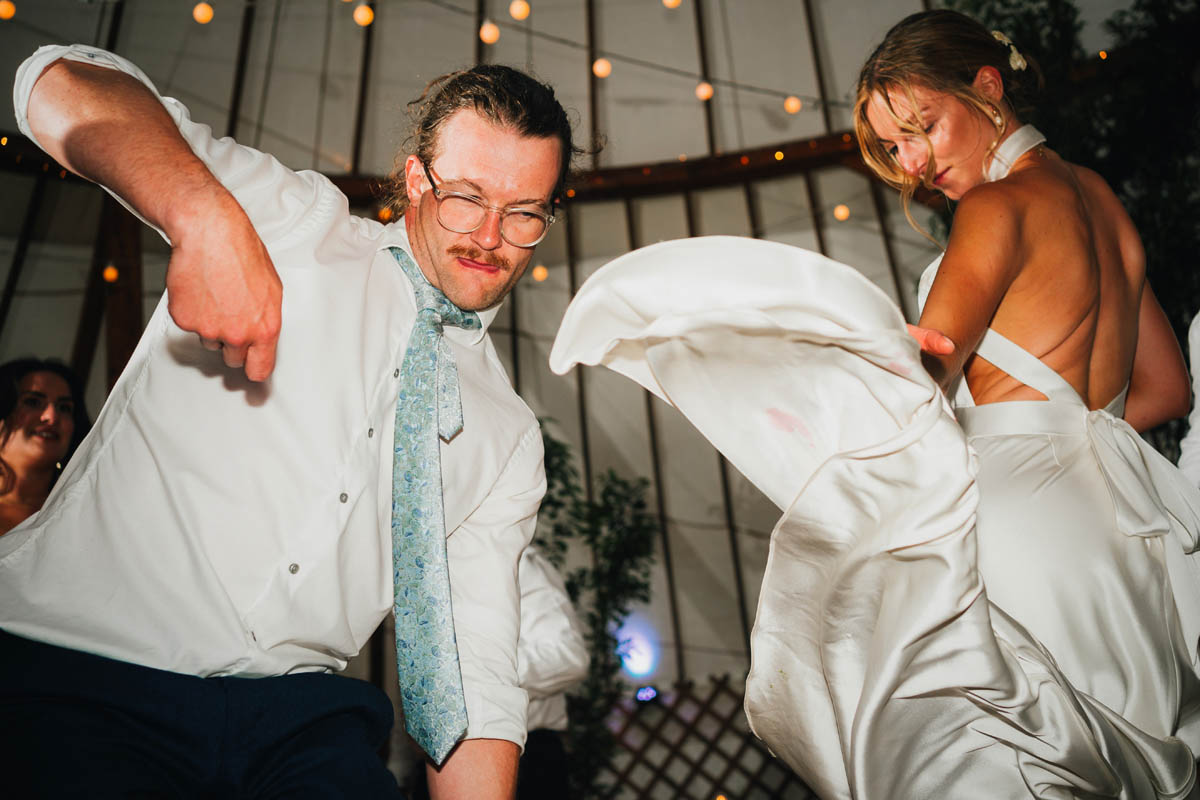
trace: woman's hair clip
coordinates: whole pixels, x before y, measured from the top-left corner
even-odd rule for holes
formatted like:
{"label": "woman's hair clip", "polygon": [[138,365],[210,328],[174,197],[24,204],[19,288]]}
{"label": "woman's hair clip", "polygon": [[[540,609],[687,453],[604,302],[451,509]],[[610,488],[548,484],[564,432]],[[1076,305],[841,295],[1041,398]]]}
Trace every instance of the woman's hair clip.
{"label": "woman's hair clip", "polygon": [[1011,40],[1003,33],[995,30],[991,32],[993,37],[1001,43],[1009,48],[1009,64],[1013,71],[1024,71],[1027,67],[1027,62],[1017,49]]}

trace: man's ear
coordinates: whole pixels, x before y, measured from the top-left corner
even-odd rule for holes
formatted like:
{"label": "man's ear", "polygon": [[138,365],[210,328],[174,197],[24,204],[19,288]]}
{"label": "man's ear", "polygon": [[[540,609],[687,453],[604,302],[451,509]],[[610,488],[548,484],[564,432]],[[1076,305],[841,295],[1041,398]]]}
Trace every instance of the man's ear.
{"label": "man's ear", "polygon": [[972,85],[974,89],[986,97],[998,106],[1004,98],[1004,85],[999,70],[992,66],[988,65],[980,68],[977,72]]}
{"label": "man's ear", "polygon": [[406,194],[411,206],[416,206],[423,192],[425,180],[424,170],[420,160],[415,154],[407,156],[405,163],[404,171],[406,186]]}

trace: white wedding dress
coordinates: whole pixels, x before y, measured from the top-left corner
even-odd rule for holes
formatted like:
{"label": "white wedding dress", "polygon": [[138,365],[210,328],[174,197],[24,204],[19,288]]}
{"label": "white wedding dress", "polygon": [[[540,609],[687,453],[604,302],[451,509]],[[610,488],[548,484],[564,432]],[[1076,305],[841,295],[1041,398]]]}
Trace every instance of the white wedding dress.
{"label": "white wedding dress", "polygon": [[577,363],[601,364],[626,375],[676,407],[784,512],[772,536],[753,634],[745,708],[753,730],[823,798],[1180,798],[1198,795],[1194,754],[1200,747],[1200,684],[1196,677],[1200,630],[1200,572],[1194,558],[1200,526],[1200,493],[1109,409],[1090,412],[1063,380],[1027,353],[1000,345],[986,357],[1047,394],[1050,402],[994,404],[960,411],[962,426],[924,368],[898,308],[860,273],[819,255],[776,243],[727,236],[660,243],[622,256],[593,275],[572,301],[551,354],[551,367],[561,374]]}

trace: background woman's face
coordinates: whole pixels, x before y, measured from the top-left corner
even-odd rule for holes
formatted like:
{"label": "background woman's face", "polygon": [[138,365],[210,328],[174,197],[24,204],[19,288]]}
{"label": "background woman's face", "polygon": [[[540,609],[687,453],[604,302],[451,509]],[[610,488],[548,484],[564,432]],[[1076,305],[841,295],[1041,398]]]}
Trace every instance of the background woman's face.
{"label": "background woman's face", "polygon": [[[886,101],[881,92],[873,95],[867,107],[866,116],[885,150],[891,153],[905,172],[919,178],[924,176],[932,145],[933,186],[952,199],[958,200],[970,189],[984,181],[984,162],[996,132],[994,125],[982,113],[953,96],[919,86],[912,86],[912,97],[899,88],[889,90]],[[888,100],[898,117],[925,131],[925,137],[907,132],[901,128],[887,108]]]}
{"label": "background woman's face", "polygon": [[74,432],[74,403],[68,383],[60,376],[51,371],[31,372],[22,378],[18,387],[17,405],[6,425],[11,433],[3,449],[6,455],[23,456],[20,460],[41,465],[51,465],[62,461],[68,451]]}

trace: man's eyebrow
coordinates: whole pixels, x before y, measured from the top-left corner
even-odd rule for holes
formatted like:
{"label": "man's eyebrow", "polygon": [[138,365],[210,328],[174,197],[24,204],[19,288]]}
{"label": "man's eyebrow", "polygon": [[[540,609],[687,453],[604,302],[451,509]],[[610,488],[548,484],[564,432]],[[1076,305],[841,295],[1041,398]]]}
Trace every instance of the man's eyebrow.
{"label": "man's eyebrow", "polygon": [[[443,184],[448,185],[461,184],[471,189],[482,198],[486,194],[481,186],[470,179],[466,178],[444,179]],[[508,203],[505,207],[534,204],[549,207],[550,202],[542,198],[525,198]]]}

